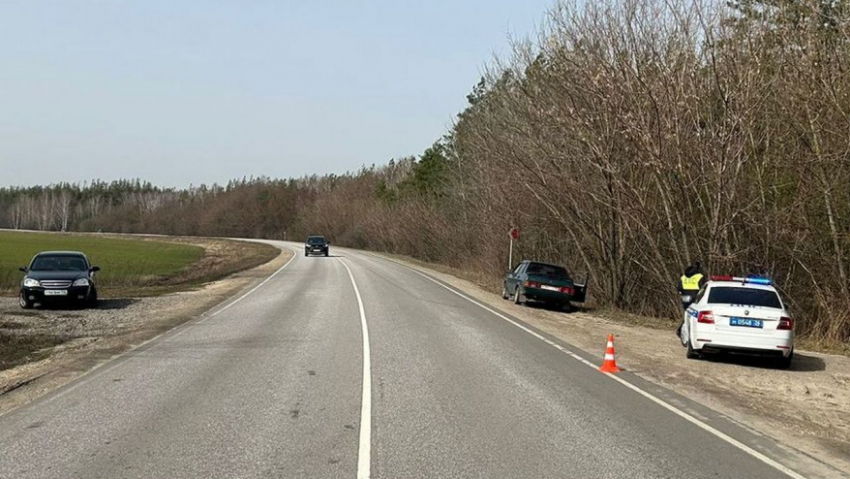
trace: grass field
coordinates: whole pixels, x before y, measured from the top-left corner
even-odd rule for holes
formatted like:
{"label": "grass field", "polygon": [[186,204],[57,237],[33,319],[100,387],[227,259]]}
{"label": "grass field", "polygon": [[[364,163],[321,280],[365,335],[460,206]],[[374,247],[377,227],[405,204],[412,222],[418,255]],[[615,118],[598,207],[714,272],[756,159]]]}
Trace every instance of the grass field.
{"label": "grass field", "polygon": [[[47,311],[21,311],[14,300],[4,299],[5,306],[0,309],[0,371],[50,356],[56,346],[80,337],[105,337],[127,332],[126,327],[139,312],[127,312],[129,323],[114,327],[113,320],[122,317],[119,310],[128,305],[138,304],[140,298],[194,289],[232,274],[259,266],[277,257],[281,251],[270,245],[221,239],[185,237],[133,237],[98,234],[25,233],[0,230],[0,296],[16,296],[23,273],[17,268],[28,264],[35,253],[51,250],[74,250],[86,253],[94,265],[103,268],[97,275],[100,307],[112,311],[107,315],[109,327],[104,325],[103,316],[86,316],[88,312],[68,312],[63,309]],[[0,383],[0,396],[4,395],[9,385]],[[136,323],[136,327],[144,327],[145,321]]]}
{"label": "grass field", "polygon": [[112,290],[160,284],[180,275],[186,267],[202,259],[205,253],[204,248],[194,245],[144,240],[121,239],[91,235],[76,235],[10,232],[0,231],[0,292],[7,295],[16,293],[22,274],[17,268],[27,265],[36,252],[51,250],[66,250],[81,251],[87,254],[91,262],[103,269],[98,273],[99,290],[105,294]]}

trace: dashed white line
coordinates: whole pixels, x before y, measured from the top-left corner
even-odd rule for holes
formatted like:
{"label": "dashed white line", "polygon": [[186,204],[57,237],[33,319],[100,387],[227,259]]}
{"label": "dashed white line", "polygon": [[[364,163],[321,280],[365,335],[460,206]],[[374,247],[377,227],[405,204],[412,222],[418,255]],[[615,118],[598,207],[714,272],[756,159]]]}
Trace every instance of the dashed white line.
{"label": "dashed white line", "polygon": [[363,301],[358,287],[351,270],[343,260],[338,258],[347,271],[349,276],[358,302],[361,325],[363,347],[363,370],[360,425],[357,475],[357,479],[369,479],[371,470],[371,372],[370,346],[368,328]]}

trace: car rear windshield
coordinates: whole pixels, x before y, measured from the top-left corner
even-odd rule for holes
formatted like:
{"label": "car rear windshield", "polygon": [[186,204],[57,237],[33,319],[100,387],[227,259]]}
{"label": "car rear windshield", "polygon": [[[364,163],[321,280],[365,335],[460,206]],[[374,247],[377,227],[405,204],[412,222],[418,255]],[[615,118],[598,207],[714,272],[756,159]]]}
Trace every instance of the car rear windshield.
{"label": "car rear windshield", "polygon": [[87,270],[87,265],[84,258],[77,256],[37,256],[34,260],[30,268],[33,271],[70,271],[79,272]]}
{"label": "car rear windshield", "polygon": [[530,263],[526,272],[529,275],[545,276],[550,278],[563,279],[570,279],[566,269],[562,267],[546,264]]}
{"label": "car rear windshield", "polygon": [[708,302],[714,304],[727,304],[753,306],[758,306],[782,309],[780,300],[776,292],[772,291],[752,288],[736,287],[713,287],[710,289]]}
{"label": "car rear windshield", "polygon": [[323,237],[309,237],[307,241],[310,244],[324,244],[325,242],[325,238]]}

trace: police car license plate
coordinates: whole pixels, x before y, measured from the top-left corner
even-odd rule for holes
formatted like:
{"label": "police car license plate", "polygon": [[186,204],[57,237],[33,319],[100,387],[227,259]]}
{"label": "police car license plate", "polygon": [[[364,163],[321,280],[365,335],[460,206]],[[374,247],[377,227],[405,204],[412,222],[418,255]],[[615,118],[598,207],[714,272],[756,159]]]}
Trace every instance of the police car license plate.
{"label": "police car license plate", "polygon": [[743,318],[731,317],[730,320],[730,326],[735,326],[757,328],[763,328],[763,321],[761,320],[747,318]]}
{"label": "police car license plate", "polygon": [[45,296],[67,296],[68,292],[67,290],[45,290],[44,293]]}

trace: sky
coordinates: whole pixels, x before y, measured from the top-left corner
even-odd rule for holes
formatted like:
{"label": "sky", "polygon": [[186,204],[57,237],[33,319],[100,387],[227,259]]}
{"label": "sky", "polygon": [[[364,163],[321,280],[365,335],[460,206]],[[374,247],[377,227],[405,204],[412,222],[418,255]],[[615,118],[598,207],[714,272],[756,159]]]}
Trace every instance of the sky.
{"label": "sky", "polygon": [[206,0],[0,0],[0,186],[21,186],[102,179],[139,178],[164,187],[182,187],[254,176],[281,178],[350,171],[421,152],[448,131],[456,114],[465,107],[466,97],[493,56],[509,54],[510,38],[522,38],[535,32],[553,0],[312,0],[236,0],[228,1]]}

